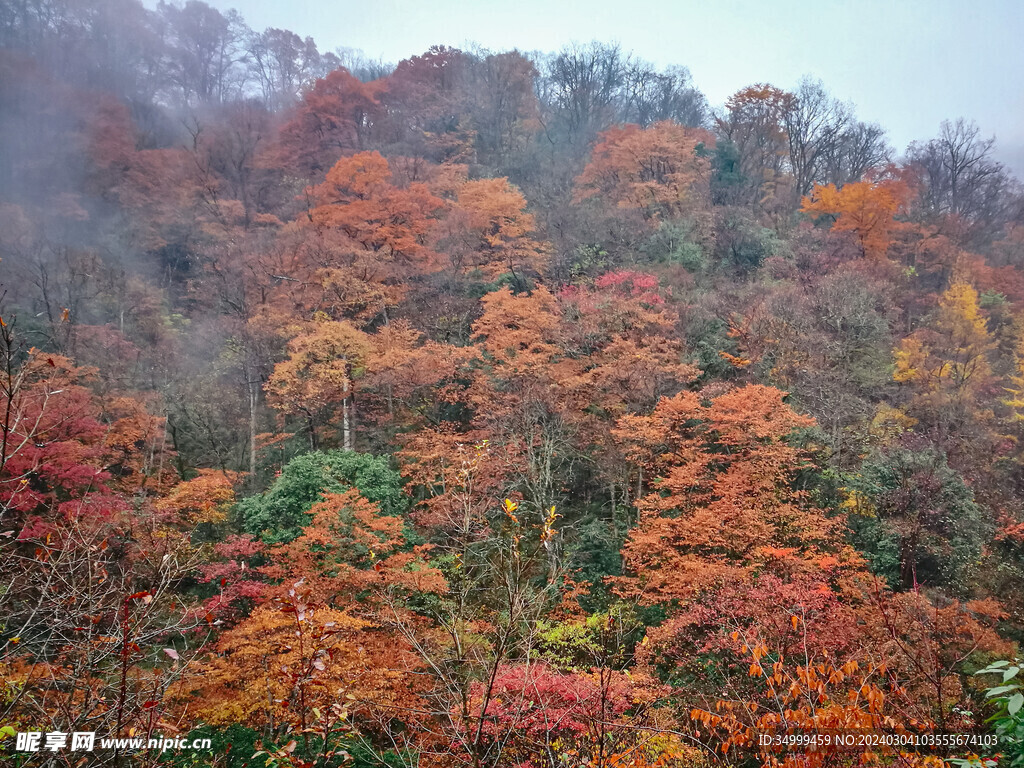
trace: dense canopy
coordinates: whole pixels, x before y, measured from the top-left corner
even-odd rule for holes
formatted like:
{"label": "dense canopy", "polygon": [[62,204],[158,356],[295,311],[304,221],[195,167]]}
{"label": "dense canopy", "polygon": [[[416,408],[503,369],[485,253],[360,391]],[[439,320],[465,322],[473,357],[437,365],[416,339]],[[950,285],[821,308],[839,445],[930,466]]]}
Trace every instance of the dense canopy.
{"label": "dense canopy", "polygon": [[[942,758],[997,751],[1020,766],[1020,746],[795,750],[762,745],[754,736],[865,729],[892,735],[1020,733],[1023,697],[1013,661],[1024,633],[1024,190],[992,156],[993,141],[963,118],[901,152],[818,81],[750,84],[714,108],[681,66],[659,69],[613,44],[574,45],[552,54],[434,48],[392,66],[328,53],[285,29],[256,30],[198,0],[147,8],[136,0],[7,3],[0,21],[0,729],[3,764],[33,766],[40,755],[14,749],[14,732],[210,738],[209,751],[96,748],[94,765],[494,768],[942,765]],[[80,754],[56,751],[53,764],[74,765]]]}

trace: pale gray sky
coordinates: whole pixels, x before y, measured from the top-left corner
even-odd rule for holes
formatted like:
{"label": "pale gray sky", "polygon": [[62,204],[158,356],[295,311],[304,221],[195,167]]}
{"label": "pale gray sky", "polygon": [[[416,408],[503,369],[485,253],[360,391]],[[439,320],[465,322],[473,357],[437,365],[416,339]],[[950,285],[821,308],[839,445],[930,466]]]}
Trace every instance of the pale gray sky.
{"label": "pale gray sky", "polygon": [[644,0],[419,0],[363,0],[354,3],[313,0],[207,0],[220,9],[237,8],[253,28],[280,27],[314,37],[322,51],[342,47],[361,49],[370,57],[396,62],[436,44],[463,46],[474,41],[487,49],[555,50],[572,41],[613,41],[658,65],[681,64],[690,68],[696,84],[716,107],[743,85],[764,81],[790,88],[806,73],[821,79],[835,96],[853,102],[861,119],[882,124],[900,152],[910,140],[934,137],[942,119],[962,117],[976,120],[985,136],[996,135],[1000,157],[1024,179],[1024,0]]}

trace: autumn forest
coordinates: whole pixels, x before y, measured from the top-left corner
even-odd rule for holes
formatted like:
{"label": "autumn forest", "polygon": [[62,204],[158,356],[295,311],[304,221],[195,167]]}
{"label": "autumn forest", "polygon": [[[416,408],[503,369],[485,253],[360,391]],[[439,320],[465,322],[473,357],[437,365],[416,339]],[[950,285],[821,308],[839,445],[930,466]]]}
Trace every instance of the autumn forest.
{"label": "autumn forest", "polygon": [[[578,43],[550,53],[437,46],[392,65],[274,28],[261,31],[198,0],[145,6],[137,0],[0,1],[0,760],[3,765],[269,768],[709,768],[713,766],[1024,766],[1024,699],[1019,646],[1024,637],[1024,192],[983,127],[956,115],[904,148],[811,73],[798,83],[754,83],[711,105],[683,66],[657,67],[616,43]],[[45,749],[52,732],[210,740],[208,749]],[[881,733],[886,743],[794,745],[791,736]],[[16,748],[20,732],[43,733],[42,750]]]}

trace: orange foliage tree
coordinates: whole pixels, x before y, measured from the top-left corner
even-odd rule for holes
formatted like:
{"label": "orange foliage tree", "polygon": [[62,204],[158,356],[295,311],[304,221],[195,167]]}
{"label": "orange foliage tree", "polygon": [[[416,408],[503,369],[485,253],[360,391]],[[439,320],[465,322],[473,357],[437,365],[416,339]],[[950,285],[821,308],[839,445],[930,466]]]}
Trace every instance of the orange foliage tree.
{"label": "orange foliage tree", "polygon": [[294,736],[322,756],[339,755],[357,727],[360,738],[372,739],[396,716],[409,719],[411,712],[424,709],[421,659],[388,628],[397,620],[414,621],[402,605],[403,595],[443,592],[446,583],[437,570],[424,563],[421,551],[407,547],[401,518],[382,516],[378,507],[353,491],[327,495],[311,509],[312,520],[299,537],[266,552],[269,562],[259,570],[268,581],[252,613],[219,636],[209,657],[198,662],[172,692],[172,700],[193,710],[195,715],[210,723],[243,723],[259,730],[269,742],[284,743]]}
{"label": "orange foliage tree", "polygon": [[348,450],[352,450],[354,438],[353,381],[360,373],[370,347],[366,335],[347,322],[322,320],[314,323],[310,331],[294,338],[288,345],[289,357],[276,365],[266,384],[268,403],[285,415],[299,415],[304,419],[311,448],[316,450],[321,440],[321,430],[339,404],[342,409],[342,446]]}
{"label": "orange foliage tree", "polygon": [[504,178],[468,181],[460,187],[451,211],[446,218],[441,244],[457,270],[479,269],[486,280],[492,280],[503,273],[509,273],[520,284],[527,275],[537,273],[543,265],[544,246],[533,238],[536,226],[532,215],[525,212],[526,200],[518,190]]}
{"label": "orange foliage tree", "polygon": [[652,646],[645,652],[673,665],[691,663],[691,655],[721,646],[726,625],[752,626],[787,646],[797,641],[789,631],[789,612],[806,611],[815,643],[837,649],[850,641],[851,619],[839,603],[845,582],[859,571],[860,559],[842,541],[841,520],[827,517],[792,481],[807,459],[786,440],[791,433],[813,423],[784,404],[782,391],[750,384],[707,399],[689,391],[661,401],[650,415],[627,415],[614,432],[637,471],[638,486],[646,480],[648,492],[638,494],[639,519],[622,550],[626,575],[614,581],[621,596],[667,610],[668,620],[648,633]]}
{"label": "orange foliage tree", "polygon": [[[705,708],[694,708],[690,714],[699,734],[703,729],[715,750],[732,759],[755,758],[760,765],[773,768],[874,765],[878,763],[939,768],[946,763],[940,756],[917,748],[914,738],[930,731],[934,724],[913,719],[914,706],[911,694],[894,680],[885,662],[874,664],[853,659],[842,661],[827,655],[798,656],[796,661],[755,640],[746,640],[737,632],[732,633],[749,668],[746,676],[756,684],[754,696],[744,689],[750,687],[738,672],[739,683],[729,679],[718,699]],[[870,741],[880,737],[878,745]]]}
{"label": "orange foliage tree", "polygon": [[724,117],[717,121],[719,130],[735,149],[737,157],[735,170],[743,181],[740,199],[733,201],[768,207],[773,200],[782,200],[778,187],[784,184],[784,168],[788,153],[788,136],[785,129],[786,116],[794,107],[795,95],[766,83],[759,83],[740,89],[726,100]]}
{"label": "orange foliage tree", "polygon": [[342,67],[315,81],[311,89],[307,91],[280,132],[281,161],[287,167],[295,167],[311,177],[328,169],[340,155],[365,150],[368,138],[383,111],[380,102],[381,83],[362,83]]}
{"label": "orange foliage tree", "polygon": [[853,233],[864,256],[871,259],[885,259],[895,233],[901,228],[895,217],[904,210],[911,196],[911,189],[908,183],[901,179],[884,179],[876,181],[860,181],[847,184],[837,189],[835,185],[815,185],[811,196],[803,198],[801,211],[814,215],[825,215],[833,217],[832,231]]}
{"label": "orange foliage tree", "polygon": [[577,179],[575,198],[577,202],[596,197],[623,208],[639,210],[645,219],[658,219],[677,215],[688,206],[692,206],[706,197],[709,174],[709,161],[698,153],[698,148],[710,142],[710,136],[702,131],[682,126],[671,121],[662,121],[645,128],[635,125],[610,128],[600,135],[589,163]]}
{"label": "orange foliage tree", "polygon": [[302,244],[303,260],[309,273],[308,281],[323,290],[306,303],[337,317],[346,316],[366,321],[388,312],[402,294],[404,282],[411,277],[436,270],[438,258],[428,244],[435,216],[444,205],[423,182],[413,182],[404,187],[394,186],[388,161],[377,152],[364,152],[338,161],[328,173],[324,182],[309,191],[312,204],[307,213],[308,224],[316,236]]}

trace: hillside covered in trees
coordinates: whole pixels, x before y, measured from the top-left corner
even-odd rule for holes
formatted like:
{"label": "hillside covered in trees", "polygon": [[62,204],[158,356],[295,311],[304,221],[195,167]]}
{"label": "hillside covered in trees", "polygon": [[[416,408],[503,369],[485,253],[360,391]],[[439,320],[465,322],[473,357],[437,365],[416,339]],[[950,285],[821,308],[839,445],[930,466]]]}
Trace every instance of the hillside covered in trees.
{"label": "hillside covered in trees", "polygon": [[[30,0],[0,3],[0,715],[3,765],[560,768],[930,765],[974,753],[1022,766],[1021,687],[1013,672],[1024,623],[1024,193],[978,125],[956,116],[904,149],[811,76],[798,83],[756,83],[711,106],[682,66],[660,69],[614,44],[577,44],[553,53],[434,48],[391,65],[319,48],[285,29],[255,30],[197,0],[147,9],[137,0]],[[14,731],[210,737],[210,751],[16,751]],[[806,750],[760,746],[756,736],[858,731],[908,738],[931,734],[1002,735],[1001,743]]]}

